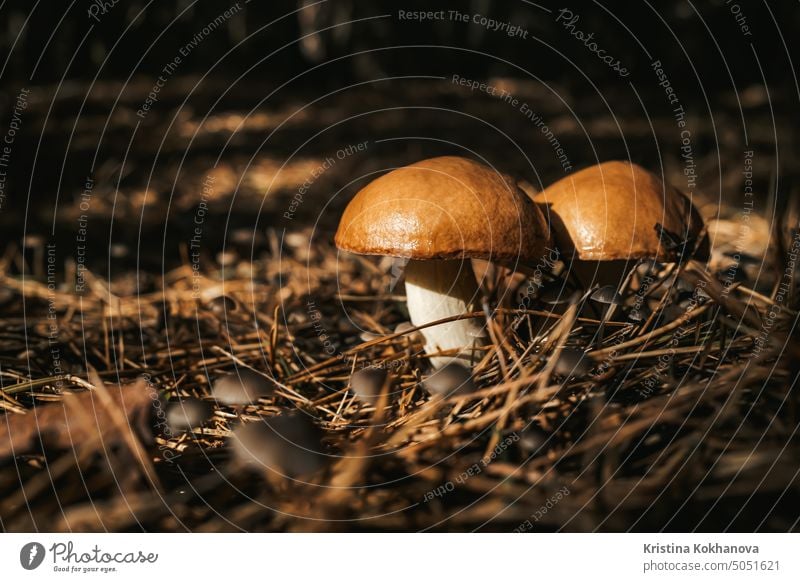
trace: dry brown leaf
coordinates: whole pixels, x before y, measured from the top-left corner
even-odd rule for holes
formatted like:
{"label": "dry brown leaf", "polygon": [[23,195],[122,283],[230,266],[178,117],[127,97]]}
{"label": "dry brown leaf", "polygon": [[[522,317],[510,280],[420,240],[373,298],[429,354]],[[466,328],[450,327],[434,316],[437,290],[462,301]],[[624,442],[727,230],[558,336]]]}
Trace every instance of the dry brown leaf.
{"label": "dry brown leaf", "polygon": [[25,415],[7,415],[0,423],[0,459],[32,452],[47,447],[69,449],[93,444],[120,444],[124,442],[124,437],[115,423],[110,407],[114,407],[118,413],[124,416],[131,431],[148,440],[152,440],[152,430],[147,427],[147,421],[154,402],[150,395],[151,390],[144,381],[120,386],[106,386],[111,401],[103,403],[95,391],[65,393],[62,401],[36,406]]}

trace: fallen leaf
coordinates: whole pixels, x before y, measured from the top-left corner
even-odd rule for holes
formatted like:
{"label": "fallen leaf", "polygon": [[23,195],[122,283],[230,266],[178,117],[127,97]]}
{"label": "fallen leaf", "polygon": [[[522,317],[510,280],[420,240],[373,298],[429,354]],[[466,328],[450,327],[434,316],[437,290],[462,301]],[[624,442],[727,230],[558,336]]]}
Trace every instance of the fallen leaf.
{"label": "fallen leaf", "polygon": [[123,419],[129,432],[148,442],[152,440],[152,428],[147,425],[155,406],[150,394],[153,390],[143,380],[131,384],[118,386],[110,385],[105,386],[108,398],[104,399],[97,391],[66,392],[61,401],[36,406],[24,414],[6,415],[0,422],[0,459],[41,450],[46,448],[69,449],[86,446],[105,446],[125,443],[131,435],[123,434],[118,419]]}

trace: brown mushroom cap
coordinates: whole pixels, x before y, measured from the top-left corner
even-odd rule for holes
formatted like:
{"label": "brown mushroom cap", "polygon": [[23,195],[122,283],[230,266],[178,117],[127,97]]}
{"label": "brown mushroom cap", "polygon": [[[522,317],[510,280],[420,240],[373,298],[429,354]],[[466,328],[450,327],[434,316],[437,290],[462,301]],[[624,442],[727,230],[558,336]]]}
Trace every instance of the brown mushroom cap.
{"label": "brown mushroom cap", "polygon": [[[542,210],[550,217],[555,237],[562,252],[568,254],[574,252],[577,258],[584,260],[613,260],[651,258],[664,262],[677,259],[677,251],[668,247],[659,235],[656,225],[661,224],[664,230],[679,240],[689,240],[687,251],[691,251],[703,225],[702,219],[690,200],[678,190],[638,165],[620,161],[610,161],[585,169],[558,181],[535,196],[535,202],[548,206]],[[698,249],[697,258],[708,257],[708,241],[706,237]]]}
{"label": "brown mushroom cap", "polygon": [[537,261],[549,237],[547,225],[541,212],[510,178],[482,164],[464,158],[447,156],[429,159],[395,170],[373,181],[356,194],[345,210],[335,237],[337,247],[354,253],[394,256],[420,260],[437,259],[481,258],[499,261]]}

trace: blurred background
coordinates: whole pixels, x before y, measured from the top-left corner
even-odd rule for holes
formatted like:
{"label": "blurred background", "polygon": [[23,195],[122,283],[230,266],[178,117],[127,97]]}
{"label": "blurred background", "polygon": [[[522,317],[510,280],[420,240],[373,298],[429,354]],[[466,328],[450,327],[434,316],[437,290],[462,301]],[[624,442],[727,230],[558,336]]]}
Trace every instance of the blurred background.
{"label": "blurred background", "polygon": [[[368,141],[367,151],[345,157],[309,185],[290,228],[316,224],[320,235],[329,234],[349,196],[377,171],[445,152],[477,156],[540,187],[565,175],[565,158],[573,170],[605,159],[624,158],[639,162],[692,194],[708,219],[730,205],[740,211],[745,151],[753,151],[753,185],[762,215],[772,209],[769,193],[779,178],[789,181],[797,166],[797,106],[796,35],[800,14],[794,3],[704,1],[666,3],[578,2],[568,6],[545,2],[355,2],[349,1],[241,3],[169,1],[75,2],[58,10],[22,1],[6,1],[0,10],[3,52],[0,128],[9,127],[20,90],[29,90],[8,166],[0,222],[5,245],[29,233],[73,240],[80,215],[91,216],[89,265],[106,275],[110,242],[130,247],[156,245],[159,252],[139,254],[140,267],[157,269],[180,262],[180,244],[189,237],[203,182],[211,183],[205,251],[239,227],[253,231],[278,225],[289,201],[319,164],[345,146]],[[681,154],[682,135],[672,110],[684,107],[696,184],[689,187]],[[489,83],[512,94],[519,106],[452,82],[453,76]],[[584,32],[627,70],[624,77],[603,62],[576,34]],[[398,11],[445,10],[445,19],[421,21],[400,17]],[[671,104],[654,66],[658,60],[678,101]],[[473,15],[519,27],[494,30]],[[80,209],[87,179],[92,179],[91,203]],[[468,23],[449,16],[450,10],[468,15]],[[571,26],[562,8],[579,17]],[[120,257],[138,254],[118,246]]]}

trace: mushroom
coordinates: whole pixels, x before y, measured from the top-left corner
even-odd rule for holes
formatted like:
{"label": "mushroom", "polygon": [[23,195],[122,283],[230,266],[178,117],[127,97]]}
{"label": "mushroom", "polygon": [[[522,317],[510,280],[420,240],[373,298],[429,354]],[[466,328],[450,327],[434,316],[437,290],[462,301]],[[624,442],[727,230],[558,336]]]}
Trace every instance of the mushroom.
{"label": "mushroom", "polygon": [[269,384],[265,377],[253,370],[237,368],[235,372],[224,375],[215,380],[212,390],[213,397],[220,403],[231,406],[242,406],[255,403],[259,399],[274,396],[273,386]]}
{"label": "mushroom", "polygon": [[169,427],[174,431],[183,431],[200,426],[210,418],[214,412],[214,408],[209,402],[193,398],[182,398],[182,399],[168,403],[166,410],[166,416]]}
{"label": "mushroom", "polygon": [[381,391],[388,375],[386,370],[378,367],[370,366],[359,370],[353,373],[350,380],[350,389],[360,401],[366,404],[372,405],[376,404],[379,399]]}
{"label": "mushroom", "polygon": [[423,380],[422,384],[426,391],[433,396],[437,395],[445,397],[453,395],[467,394],[473,391],[475,387],[471,372],[461,364],[454,362],[450,362],[434,372]]}
{"label": "mushroom", "polygon": [[240,463],[269,471],[277,472],[281,477],[296,478],[310,475],[321,469],[325,463],[322,444],[322,433],[308,417],[299,413],[289,413],[266,418],[260,422],[250,423],[238,426],[233,432],[231,442],[234,456]]}
{"label": "mushroom", "polygon": [[[609,161],[590,167],[558,181],[535,196],[535,201],[540,204],[550,220],[555,240],[563,255],[573,257],[573,271],[587,287],[593,282],[609,282],[618,287],[631,260],[649,259],[654,261],[673,262],[688,259],[703,228],[703,221],[689,198],[654,174],[635,164],[622,161]],[[697,249],[696,258],[703,260],[708,258],[709,248],[708,238],[704,238]]]}
{"label": "mushroom", "polygon": [[561,349],[553,369],[556,374],[563,377],[574,377],[578,378],[587,375],[592,369],[592,365],[588,357],[583,350],[576,348],[566,347]]}
{"label": "mushroom", "polygon": [[[389,256],[408,259],[405,271],[407,306],[412,324],[419,326],[472,311],[480,302],[479,291],[469,259],[476,258],[509,263],[536,262],[550,236],[543,215],[511,178],[484,165],[464,158],[448,156],[429,159],[395,170],[373,181],[356,194],[345,210],[335,237],[337,247],[351,253]],[[440,368],[454,359],[473,365],[477,358],[475,349],[486,340],[483,326],[476,319],[465,318],[421,329],[426,341],[426,352],[455,351],[454,357],[431,357],[433,368]]]}

